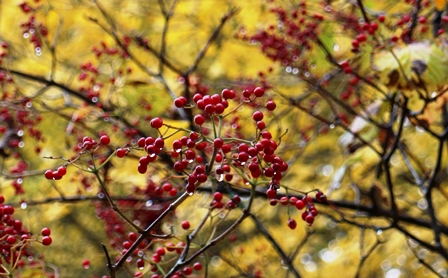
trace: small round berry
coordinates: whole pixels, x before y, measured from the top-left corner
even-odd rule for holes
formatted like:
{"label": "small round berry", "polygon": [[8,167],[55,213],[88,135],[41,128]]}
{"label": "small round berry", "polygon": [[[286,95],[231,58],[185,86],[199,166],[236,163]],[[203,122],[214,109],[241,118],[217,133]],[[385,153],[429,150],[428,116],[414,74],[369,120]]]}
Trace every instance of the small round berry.
{"label": "small round berry", "polygon": [[196,115],[194,118],[194,120],[195,124],[200,125],[200,126],[204,124],[205,120],[205,118],[201,115]]}
{"label": "small round berry", "polygon": [[182,221],[181,225],[184,230],[188,230],[190,227],[190,223],[187,221]]}
{"label": "small round berry", "polygon": [[191,267],[187,266],[185,268],[184,266],[183,272],[185,275],[189,275],[192,274],[193,271]]}
{"label": "small round berry", "polygon": [[82,262],[82,265],[84,269],[88,269],[90,266],[90,260],[86,259],[85,258]]}
{"label": "small round berry", "polygon": [[297,200],[299,201],[296,201],[295,205],[297,209],[302,210],[305,206],[304,202],[301,200]]}
{"label": "small round berry", "polygon": [[266,104],[266,109],[270,111],[274,111],[276,108],[276,103],[273,101],[268,101]]}
{"label": "small round berry", "polygon": [[53,180],[53,171],[51,170],[46,170],[45,172],[45,176],[46,178],[51,180],[52,178]]}
{"label": "small round berry", "polygon": [[275,199],[277,197],[277,193],[275,189],[269,188],[266,192],[266,194],[269,200],[270,199]]}
{"label": "small round berry", "polygon": [[51,232],[52,231],[48,228],[46,227],[41,230],[41,234],[44,236],[50,236]]}
{"label": "small round berry", "polygon": [[224,143],[222,139],[221,138],[218,138],[214,139],[214,147],[217,149],[223,148],[222,147]]}
{"label": "small round berry", "polygon": [[161,118],[157,117],[155,118],[150,121],[151,127],[158,129],[162,127],[163,123],[163,120]]}
{"label": "small round berry", "polygon": [[48,246],[51,245],[52,241],[52,238],[49,236],[44,236],[42,239],[42,243],[44,246]]}
{"label": "small round berry", "polygon": [[194,270],[199,271],[202,269],[202,264],[199,262],[195,262],[193,266]]}
{"label": "small round berry", "polygon": [[108,145],[110,143],[110,139],[109,136],[106,135],[102,135],[100,138],[100,143],[104,145]]}
{"label": "small round berry", "polygon": [[215,192],[214,195],[214,199],[215,201],[220,202],[222,200],[223,196],[221,192]]}
{"label": "small round berry", "polygon": [[117,149],[116,153],[117,157],[121,158],[125,156],[126,154],[126,150],[122,148],[118,148],[120,149]]}
{"label": "small round berry", "polygon": [[183,96],[176,98],[174,101],[174,103],[177,108],[181,108],[185,106],[187,102],[187,99],[184,97]]}
{"label": "small round berry", "polygon": [[210,104],[209,104],[207,105],[206,105],[204,109],[206,113],[207,112],[209,114],[213,114],[215,112],[215,108],[214,105]]}
{"label": "small round berry", "polygon": [[142,258],[139,258],[136,263],[137,267],[137,268],[142,269],[144,268],[145,262]]}
{"label": "small round berry", "polygon": [[6,240],[7,242],[7,243],[11,245],[16,243],[17,239],[15,236],[9,235]]}
{"label": "small round berry", "polygon": [[305,220],[309,225],[313,224],[314,220],[314,216],[312,214],[308,214],[305,219]]}
{"label": "small round berry", "polygon": [[255,96],[258,97],[262,97],[264,95],[265,89],[261,87],[256,87],[253,92],[254,92]]}
{"label": "small round berry", "polygon": [[297,227],[297,223],[296,220],[292,219],[289,219],[287,223],[288,227],[293,230]]}
{"label": "small round berry", "polygon": [[57,171],[60,176],[64,176],[66,173],[66,167],[62,166],[60,166],[57,170]]}
{"label": "small round berry", "polygon": [[325,196],[321,191],[318,191],[316,194],[316,200],[319,202],[326,202],[327,200],[326,194]]}
{"label": "small round berry", "polygon": [[262,120],[264,115],[263,114],[261,111],[255,111],[253,114],[253,120],[257,122]]}
{"label": "small round berry", "polygon": [[165,248],[161,247],[159,247],[156,249],[156,253],[160,255],[160,256],[164,256],[166,253]]}

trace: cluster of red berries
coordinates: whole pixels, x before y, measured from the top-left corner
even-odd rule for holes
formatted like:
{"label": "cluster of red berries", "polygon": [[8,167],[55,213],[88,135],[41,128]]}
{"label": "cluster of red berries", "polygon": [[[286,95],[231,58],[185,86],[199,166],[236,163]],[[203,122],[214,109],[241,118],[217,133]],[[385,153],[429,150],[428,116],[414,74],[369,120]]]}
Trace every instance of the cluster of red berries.
{"label": "cluster of red berries", "polygon": [[[176,253],[177,255],[181,254],[185,246],[185,242],[179,242],[176,246],[171,242],[167,242],[164,246],[158,247],[156,249],[151,257],[149,266],[151,272],[158,272],[159,270],[157,264],[162,263],[165,257],[170,253]],[[195,271],[199,271],[202,270],[202,264],[199,262],[195,262],[192,267],[190,266],[186,266],[180,271],[176,271],[171,277],[184,277],[190,275]],[[137,269],[143,270],[145,266],[145,258],[140,258],[136,260]],[[158,274],[154,274],[150,277],[164,277]],[[166,258],[167,261],[171,258]],[[137,274],[136,277],[140,277]]]}
{"label": "cluster of red berries", "polygon": [[24,2],[19,5],[22,12],[26,14],[33,13],[29,16],[28,21],[19,24],[22,29],[24,38],[29,38],[31,43],[32,43],[34,48],[37,55],[41,55],[42,51],[42,41],[41,37],[46,37],[48,34],[48,29],[41,23],[36,22],[36,17],[34,14],[35,8],[31,7],[28,3]]}
{"label": "cluster of red berries", "polygon": [[213,201],[211,205],[212,208],[221,209],[225,207],[225,208],[229,209],[233,209],[238,206],[238,205],[241,201],[241,198],[237,195],[235,195],[227,201],[225,205],[224,206],[223,199],[223,194],[220,192],[215,192],[213,196]]}
{"label": "cluster of red berries", "polygon": [[[305,208],[301,215],[302,220],[306,222],[310,227],[314,222],[315,217],[319,214],[315,206],[311,197],[306,195],[300,199],[294,196],[293,196],[288,199],[288,197],[284,196],[279,199],[276,199],[272,192],[268,192],[268,198],[270,198],[270,203],[273,207],[279,203],[285,206],[289,205],[294,206],[299,210],[303,210]],[[326,196],[320,191],[317,191],[316,196],[316,201],[318,202],[325,203],[327,200]],[[289,219],[287,224],[291,229],[295,229],[297,225],[296,219]]]}
{"label": "cluster of red berries", "polygon": [[[109,145],[110,141],[110,139],[108,135],[102,135],[99,140],[99,143],[95,141],[95,140],[88,136],[85,136],[82,141],[77,148],[77,150],[84,151],[88,151],[92,150],[101,145],[105,146]],[[66,175],[67,171],[67,170],[66,166],[61,166],[54,170],[46,170],[44,174],[47,179],[52,180],[59,180]]]}
{"label": "cluster of red berries", "polygon": [[[38,239],[32,238],[30,233],[23,226],[21,221],[14,218],[15,211],[13,207],[4,204],[5,198],[0,194],[0,252],[1,256],[0,265],[1,263],[0,273],[6,273],[6,270],[12,271],[16,268],[24,265],[26,260],[22,260],[22,256],[26,258],[33,255],[29,247],[30,242]],[[41,242],[44,246],[49,246],[52,242],[50,235],[51,232],[49,228],[43,228],[41,233],[42,237]]]}
{"label": "cluster of red berries", "polygon": [[260,43],[262,52],[270,59],[281,62],[284,66],[297,66],[304,62],[300,58],[303,52],[311,49],[313,44],[311,40],[318,34],[318,29],[319,23],[323,21],[324,17],[320,14],[315,13],[310,16],[307,7],[306,2],[302,1],[298,7],[290,12],[286,11],[284,8],[278,7],[271,8],[271,12],[276,14],[282,24],[272,25],[256,34],[248,37],[244,34],[242,39]]}

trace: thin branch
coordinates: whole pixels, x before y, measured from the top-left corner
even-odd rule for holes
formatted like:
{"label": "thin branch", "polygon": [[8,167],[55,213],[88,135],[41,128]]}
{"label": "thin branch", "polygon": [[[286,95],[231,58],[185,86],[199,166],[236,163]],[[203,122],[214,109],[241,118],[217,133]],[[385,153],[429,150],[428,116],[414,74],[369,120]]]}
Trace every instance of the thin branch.
{"label": "thin branch", "polygon": [[197,55],[191,67],[185,72],[184,76],[187,76],[196,69],[201,61],[205,55],[210,46],[216,39],[227,21],[239,11],[235,8],[231,8],[228,13],[221,18],[221,22],[220,23],[215,29],[210,37],[206,43]]}
{"label": "thin branch", "polygon": [[293,262],[286,254],[277,242],[271,235],[258,218],[253,214],[250,215],[250,216],[252,220],[253,220],[257,227],[257,228],[266,239],[272,246],[280,256],[281,257],[283,262],[294,277],[300,278],[301,277],[299,273],[295,268],[293,264]]}
{"label": "thin branch", "polygon": [[412,42],[413,33],[418,23],[418,14],[421,8],[421,0],[416,0],[412,14],[411,26],[409,28],[409,32],[408,32],[406,37],[405,38],[405,43],[409,44],[410,43]]}

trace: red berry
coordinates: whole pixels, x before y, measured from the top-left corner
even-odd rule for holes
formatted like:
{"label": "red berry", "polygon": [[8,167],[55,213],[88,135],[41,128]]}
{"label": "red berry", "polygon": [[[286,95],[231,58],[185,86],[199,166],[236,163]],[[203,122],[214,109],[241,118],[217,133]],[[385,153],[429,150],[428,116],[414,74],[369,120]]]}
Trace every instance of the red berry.
{"label": "red berry", "polygon": [[106,135],[102,135],[100,138],[100,143],[104,145],[108,145],[110,143],[110,139],[109,136]]}
{"label": "red berry", "polygon": [[263,114],[261,111],[255,111],[253,114],[253,120],[257,122],[262,120],[264,115]]}
{"label": "red berry", "polygon": [[199,262],[195,262],[193,266],[194,270],[199,271],[202,269],[202,264]]}
{"label": "red berry", "polygon": [[296,201],[295,205],[297,209],[302,210],[305,206],[304,202],[301,200],[297,200],[299,201]]}
{"label": "red berry", "polygon": [[187,102],[187,99],[185,97],[181,96],[181,97],[175,99],[174,102],[174,103],[177,108],[181,108],[185,106]]}
{"label": "red berry", "polygon": [[158,129],[162,127],[163,123],[163,120],[161,118],[157,117],[155,118],[150,121],[151,127]]}
{"label": "red berry", "polygon": [[183,272],[185,275],[189,275],[192,274],[193,271],[191,267],[187,266],[185,268],[184,266]]}
{"label": "red berry", "polygon": [[82,264],[83,268],[88,269],[90,266],[90,260],[86,259],[85,258],[82,262]]}
{"label": "red berry", "polygon": [[64,176],[66,173],[66,167],[62,166],[60,166],[57,170],[57,171],[60,176]]}
{"label": "red berry", "polygon": [[386,15],[379,15],[378,19],[380,23],[381,21],[381,23],[385,22],[386,17],[384,16]]}
{"label": "red berry", "polygon": [[314,220],[314,216],[312,214],[308,214],[305,219],[305,220],[309,225],[313,224]]}
{"label": "red berry", "polygon": [[51,245],[52,241],[52,238],[49,236],[44,236],[42,239],[42,243],[44,246],[48,246]]}
{"label": "red berry", "polygon": [[266,192],[266,196],[267,194],[268,199],[275,199],[277,197],[277,193],[275,189],[270,188],[270,190],[269,188]]}
{"label": "red berry", "polygon": [[233,90],[225,89],[224,89],[221,94],[224,99],[231,99],[235,98],[236,95],[234,91]]}
{"label": "red berry", "polygon": [[15,236],[9,235],[6,240],[8,244],[12,245],[12,244],[16,243],[17,239]]}
{"label": "red berry", "polygon": [[41,234],[44,236],[50,236],[51,232],[52,231],[48,228],[46,227],[41,230]]}
{"label": "red berry", "polygon": [[266,128],[266,124],[262,121],[258,121],[257,124],[257,128],[260,130],[262,130]]}
{"label": "red berry", "polygon": [[290,229],[294,230],[297,226],[297,222],[293,219],[289,219],[287,224]]}
{"label": "red berry", "polygon": [[215,139],[214,140],[214,146],[216,149],[220,149],[223,145],[224,142],[223,141],[221,138],[217,138]]}
{"label": "red berry", "polygon": [[117,157],[121,158],[125,156],[126,154],[126,150],[122,148],[118,148],[120,149],[117,149],[116,153]]}
{"label": "red berry", "polygon": [[265,89],[261,87],[256,87],[253,92],[254,92],[255,96],[258,97],[262,97],[264,95]]}
{"label": "red berry", "polygon": [[165,250],[166,249],[162,247],[158,247],[156,250],[156,253],[160,255],[160,256],[164,256],[166,252]]}
{"label": "red berry", "polygon": [[215,201],[220,202],[222,200],[223,196],[221,192],[215,192],[214,195],[214,200],[217,200]]}
{"label": "red berry", "polygon": [[145,262],[142,258],[139,258],[136,263],[137,267],[137,268],[142,269],[144,268]]}
{"label": "red berry", "polygon": [[190,223],[187,221],[182,221],[181,225],[184,230],[188,230],[190,227]]}
{"label": "red berry", "polygon": [[268,101],[266,104],[266,109],[270,111],[274,111],[276,107],[276,103],[273,101]]}
{"label": "red berry", "polygon": [[51,180],[52,178],[53,180],[53,171],[51,170],[46,170],[45,172],[45,176],[46,178]]}
{"label": "red berry", "polygon": [[214,105],[210,104],[209,104],[205,106],[204,110],[209,114],[213,114],[215,112],[215,108]]}
{"label": "red berry", "polygon": [[205,121],[205,118],[201,115],[196,115],[194,118],[194,122],[198,125],[203,125]]}

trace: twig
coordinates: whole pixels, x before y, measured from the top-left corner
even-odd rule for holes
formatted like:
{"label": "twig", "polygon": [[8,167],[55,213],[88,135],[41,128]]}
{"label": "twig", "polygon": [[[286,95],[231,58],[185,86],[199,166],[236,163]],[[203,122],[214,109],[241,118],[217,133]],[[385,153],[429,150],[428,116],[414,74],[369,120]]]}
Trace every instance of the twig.
{"label": "twig", "polygon": [[299,273],[295,268],[292,261],[286,254],[277,242],[270,234],[259,219],[253,214],[250,215],[251,218],[255,223],[258,229],[261,233],[271,244],[276,251],[280,256],[282,259],[283,263],[287,266],[288,270],[292,273],[294,277],[300,278],[301,277]]}

